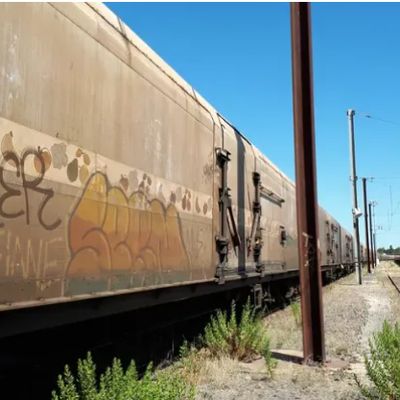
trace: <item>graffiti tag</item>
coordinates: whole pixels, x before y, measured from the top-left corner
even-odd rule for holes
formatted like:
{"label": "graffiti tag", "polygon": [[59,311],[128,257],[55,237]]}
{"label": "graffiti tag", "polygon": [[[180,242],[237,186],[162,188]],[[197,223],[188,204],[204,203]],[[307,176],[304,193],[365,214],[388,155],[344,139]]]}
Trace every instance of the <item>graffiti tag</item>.
{"label": "graffiti tag", "polygon": [[9,231],[1,236],[0,259],[5,268],[4,272],[6,277],[11,277],[20,275],[25,279],[31,277],[42,278],[46,276],[48,272],[57,267],[58,257],[62,260],[62,251],[60,251],[64,243],[63,237],[54,237],[48,240],[29,237],[23,237]]}
{"label": "graffiti tag", "polygon": [[[53,189],[49,188],[45,188],[41,186],[45,174],[46,168],[45,161],[40,150],[32,149],[27,149],[20,158],[14,151],[8,151],[3,153],[3,158],[0,164],[0,186],[6,191],[0,197],[0,216],[7,219],[14,219],[25,215],[27,225],[30,225],[30,215],[31,211],[30,200],[30,193],[35,192],[43,195],[42,200],[37,210],[37,217],[41,226],[47,230],[54,230],[62,223],[59,218],[52,222],[45,221],[44,213],[47,205],[54,195]],[[10,164],[14,166],[17,179],[21,181],[22,190],[17,189],[6,182],[5,175],[5,167],[6,163]],[[38,175],[30,178],[26,172],[27,158],[33,157]],[[6,210],[8,203],[9,205],[22,196],[24,197],[25,207],[12,212]],[[1,228],[5,223],[0,223]],[[12,173],[9,169],[7,173]]]}

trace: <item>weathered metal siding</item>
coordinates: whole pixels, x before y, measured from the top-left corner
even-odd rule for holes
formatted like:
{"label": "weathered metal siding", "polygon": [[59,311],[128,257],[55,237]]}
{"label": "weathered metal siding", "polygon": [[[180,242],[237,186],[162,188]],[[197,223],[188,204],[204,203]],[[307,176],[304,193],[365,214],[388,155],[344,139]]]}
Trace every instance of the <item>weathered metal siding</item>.
{"label": "weathered metal siding", "polygon": [[[255,187],[254,172],[260,173],[262,246],[260,261],[266,274],[298,269],[295,191],[294,184],[211,107],[198,93],[104,6],[97,4],[42,3],[16,4],[2,3],[0,10],[0,308],[18,307],[183,284],[213,279],[218,261],[215,240],[220,231],[219,195],[221,172],[216,162],[216,148],[226,148],[231,154],[227,175],[232,202],[233,219],[241,241],[240,246],[234,246],[231,237],[228,249],[227,274],[252,272],[256,269],[254,243],[250,243],[254,214]],[[327,252],[326,237],[321,235],[320,241],[322,256]],[[321,223],[332,219],[321,209]]]}
{"label": "weathered metal siding", "polygon": [[283,218],[284,218],[283,211],[285,196],[283,191],[281,175],[272,165],[259,150],[254,147],[254,151],[256,155],[256,160],[257,170],[260,174],[261,182],[261,206],[262,210],[261,223],[263,242],[261,257],[262,263],[265,264],[265,272],[269,273],[276,272],[280,272],[286,268],[284,252],[284,247],[281,241],[281,227],[285,224]]}
{"label": "weathered metal siding", "polygon": [[341,232],[339,223],[322,208],[320,206],[319,213],[319,224],[320,246],[321,257],[320,258],[321,265],[337,265],[341,263]]}
{"label": "weathered metal siding", "polygon": [[332,217],[330,217],[330,227],[329,238],[327,238],[328,245],[329,249],[329,257],[328,262],[331,264],[337,265],[341,263],[341,237],[340,224]]}
{"label": "weathered metal siding", "polygon": [[[248,141],[226,121],[221,117],[219,117],[220,125],[218,132],[218,146],[226,150],[230,153],[230,160],[228,164],[227,177],[227,184],[230,190],[229,193],[231,197],[233,221],[227,214],[230,230],[227,263],[227,273],[242,273],[254,271],[254,260],[251,254],[247,250],[246,240],[250,234],[252,219],[252,203],[254,199],[253,181],[252,174],[254,171],[254,155],[252,151],[252,147]],[[232,236],[233,230],[237,231],[240,240],[240,244],[236,244]],[[221,171],[218,171],[218,183],[220,180],[220,175]],[[218,233],[220,227],[217,227],[216,233]]]}
{"label": "weathered metal siding", "polygon": [[329,217],[326,212],[323,208],[319,207],[318,213],[319,219],[319,227],[318,225],[319,233],[319,238],[320,264],[323,265],[329,265],[328,258],[328,251],[327,234],[329,227]]}
{"label": "weathered metal siding", "polygon": [[285,257],[286,269],[291,270],[298,269],[298,259],[297,236],[297,226],[296,209],[295,188],[294,184],[287,179],[288,178],[283,178],[284,197],[285,201],[283,204],[283,223],[286,234],[286,241],[284,245],[285,249]]}
{"label": "weathered metal siding", "polygon": [[341,228],[341,263],[346,264],[350,264],[354,262],[354,243],[352,235],[342,227]]}
{"label": "weathered metal siding", "polygon": [[0,219],[2,226],[0,241],[0,304],[14,305],[21,302],[38,301],[68,296],[110,293],[122,289],[133,289],[213,278],[215,269],[214,240],[212,228],[214,185],[214,117],[177,82],[179,78],[168,76],[140,47],[136,47],[90,7],[84,4],[3,4],[0,9],[0,134],[2,157],[0,172]]}

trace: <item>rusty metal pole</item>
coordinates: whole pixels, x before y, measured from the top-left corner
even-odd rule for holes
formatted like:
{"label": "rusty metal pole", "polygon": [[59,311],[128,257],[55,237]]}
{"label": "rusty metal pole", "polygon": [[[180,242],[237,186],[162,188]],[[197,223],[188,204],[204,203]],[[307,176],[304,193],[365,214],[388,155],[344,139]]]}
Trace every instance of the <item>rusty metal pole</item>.
{"label": "rusty metal pole", "polygon": [[369,233],[371,253],[371,265],[373,269],[375,268],[374,249],[373,237],[372,226],[372,202],[369,202]]}
{"label": "rusty metal pole", "polygon": [[300,282],[303,337],[304,362],[325,362],[324,328],[322,296],[322,280],[319,262],[318,229],[318,214],[314,128],[312,57],[311,26],[310,3],[291,3],[291,34],[292,56],[293,100],[295,153],[296,177],[296,200]]}
{"label": "rusty metal pole", "polygon": [[365,233],[366,243],[367,261],[368,273],[371,273],[370,253],[369,236],[368,212],[367,195],[367,188],[366,181],[367,183],[367,178],[363,177],[365,178],[362,178],[363,188],[364,207],[365,215]]}

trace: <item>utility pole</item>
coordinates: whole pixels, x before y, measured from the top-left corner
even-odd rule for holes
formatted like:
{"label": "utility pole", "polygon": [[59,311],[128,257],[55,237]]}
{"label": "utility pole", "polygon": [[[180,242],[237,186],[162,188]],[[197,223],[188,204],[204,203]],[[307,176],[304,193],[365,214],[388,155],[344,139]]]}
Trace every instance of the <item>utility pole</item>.
{"label": "utility pole", "polygon": [[374,256],[375,252],[373,240],[373,236],[372,219],[372,208],[373,202],[369,202],[369,225],[371,249],[371,260],[372,268],[375,268],[375,258]]}
{"label": "utility pole", "polygon": [[367,184],[367,178],[363,177],[365,178],[362,178],[363,186],[364,209],[365,219],[365,233],[366,243],[367,259],[368,273],[371,273],[370,251],[369,236],[368,212],[367,195],[367,187],[366,182]]}
{"label": "utility pole", "polygon": [[303,335],[303,350],[305,363],[325,361],[325,350],[321,271],[319,261],[318,216],[316,166],[314,128],[312,56],[310,3],[291,3],[290,7],[291,13],[292,80],[293,84],[294,137],[295,145],[297,230],[298,234],[299,269]]}
{"label": "utility pole", "polygon": [[374,255],[374,264],[376,268],[377,266],[377,255],[376,238],[376,234],[375,215],[375,207],[378,203],[375,201],[373,201],[372,204],[372,212],[373,230],[373,237]]}
{"label": "utility pole", "polygon": [[353,198],[353,207],[352,211],[353,217],[353,226],[355,241],[355,246],[357,262],[358,280],[359,284],[362,284],[362,268],[361,259],[359,227],[359,223],[358,219],[361,214],[358,208],[357,189],[357,180],[356,167],[355,148],[354,125],[354,119],[355,111],[350,108],[347,112],[349,133],[350,161],[350,180],[352,184]]}

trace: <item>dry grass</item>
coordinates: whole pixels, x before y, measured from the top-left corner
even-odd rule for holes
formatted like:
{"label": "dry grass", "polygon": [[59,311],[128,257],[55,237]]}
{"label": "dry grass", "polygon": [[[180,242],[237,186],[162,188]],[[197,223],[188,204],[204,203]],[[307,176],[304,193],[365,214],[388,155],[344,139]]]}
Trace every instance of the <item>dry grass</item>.
{"label": "dry grass", "polygon": [[302,350],[302,335],[300,317],[293,311],[292,307],[288,307],[283,310],[273,314],[264,319],[264,322],[270,338],[270,343],[271,349],[279,349]]}
{"label": "dry grass", "polygon": [[[361,400],[362,397],[354,379],[354,374],[361,378],[365,372],[362,361],[362,355],[367,349],[367,340],[373,332],[381,328],[381,321],[384,317],[392,322],[400,319],[400,296],[387,277],[388,273],[400,276],[400,267],[390,263],[382,263],[372,275],[365,274],[363,286],[358,285],[354,274],[339,280],[323,289],[326,349],[328,358],[340,358],[350,362],[350,370],[332,370],[325,368],[305,366],[279,360],[273,379],[261,380],[261,375],[252,370],[252,366],[226,360],[214,360],[203,371],[197,399],[218,400],[276,399],[281,400],[293,399],[306,400]],[[302,337],[301,326],[298,322],[298,312],[290,306],[265,318],[264,323],[270,337],[271,349],[302,350]]]}
{"label": "dry grass", "polygon": [[215,387],[222,388],[228,385],[232,384],[232,378],[239,369],[241,364],[238,360],[225,356],[220,357],[218,358],[212,357],[210,351],[204,348],[198,350],[193,347],[186,351],[184,355],[180,359],[176,366],[179,370],[182,377],[188,382],[195,385],[209,384]]}
{"label": "dry grass", "polygon": [[[355,280],[354,274],[353,274],[323,288],[323,300],[326,340],[328,355],[349,359],[353,357],[361,331],[367,312],[367,304],[360,294],[355,290],[357,287]],[[298,302],[290,304],[292,305],[284,309],[265,318],[264,322],[270,336],[271,349],[302,350],[302,334],[300,304]]]}

